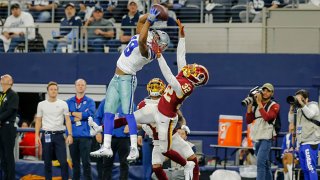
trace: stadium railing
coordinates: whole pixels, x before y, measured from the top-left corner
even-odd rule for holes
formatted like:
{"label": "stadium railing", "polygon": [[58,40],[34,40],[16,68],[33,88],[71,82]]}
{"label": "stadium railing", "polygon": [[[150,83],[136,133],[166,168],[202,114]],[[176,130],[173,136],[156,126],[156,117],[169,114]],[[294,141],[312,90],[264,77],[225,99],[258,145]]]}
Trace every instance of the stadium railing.
{"label": "stadium railing", "polygon": [[[320,25],[308,26],[274,26],[276,25],[265,26],[256,23],[254,24],[189,24],[185,29],[187,35],[186,42],[187,52],[190,53],[316,53],[320,53],[320,39],[315,37],[320,37]],[[59,24],[37,24],[38,33],[37,34],[36,39],[27,41],[19,45],[16,52],[43,52],[48,40],[52,39],[52,31],[59,31]],[[64,52],[95,52],[98,45],[90,45],[88,36],[84,32],[91,28],[99,28],[90,26],[91,27],[81,27],[80,32],[85,36],[78,37],[80,36],[75,37],[70,41],[72,46],[64,48]],[[122,27],[119,24],[109,27],[114,29],[116,33],[114,38],[107,40],[100,45],[100,52],[121,52],[124,48],[126,44],[122,44],[119,38],[122,28],[130,28],[133,35],[135,31],[133,27]],[[175,52],[178,41],[177,27],[166,27],[161,29],[167,32],[172,40],[167,51],[170,52]],[[78,27],[70,27],[77,31],[78,31]]]}

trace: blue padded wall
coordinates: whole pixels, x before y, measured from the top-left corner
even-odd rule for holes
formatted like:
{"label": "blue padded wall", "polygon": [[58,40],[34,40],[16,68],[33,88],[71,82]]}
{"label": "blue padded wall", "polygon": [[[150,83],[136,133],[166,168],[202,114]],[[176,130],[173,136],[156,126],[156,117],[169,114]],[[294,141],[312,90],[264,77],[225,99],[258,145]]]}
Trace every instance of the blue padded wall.
{"label": "blue padded wall", "polygon": [[[182,108],[191,130],[204,131],[218,131],[218,118],[220,114],[235,115],[245,115],[245,108],[240,105],[241,100],[246,97],[249,90],[256,85],[261,85],[266,82],[272,83],[275,87],[275,99],[281,104],[281,117],[283,121],[282,131],[287,130],[287,114],[289,106],[285,101],[287,96],[293,94],[298,88],[304,88],[310,91],[310,100],[318,100],[319,94],[318,86],[320,85],[320,55],[300,55],[278,54],[187,54],[188,63],[197,63],[205,65],[208,69],[210,73],[210,79],[208,85],[197,89],[185,102]],[[105,84],[109,82],[113,75],[119,54],[108,53],[110,54],[1,54],[0,59],[0,74],[8,73],[13,75],[16,83],[46,83],[52,80],[56,81],[61,84],[73,84],[76,78],[83,78],[87,80],[88,84]],[[136,104],[147,95],[145,88],[145,84],[153,77],[163,77],[156,61],[144,67],[138,74],[138,85],[135,98]],[[175,61],[176,61],[174,52],[163,55],[175,75],[177,72]]]}

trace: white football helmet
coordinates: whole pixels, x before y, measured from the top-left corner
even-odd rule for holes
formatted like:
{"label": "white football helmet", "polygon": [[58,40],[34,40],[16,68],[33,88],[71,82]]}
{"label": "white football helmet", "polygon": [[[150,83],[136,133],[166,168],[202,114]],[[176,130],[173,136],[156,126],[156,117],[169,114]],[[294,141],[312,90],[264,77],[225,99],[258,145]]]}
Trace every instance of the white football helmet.
{"label": "white football helmet", "polygon": [[170,39],[169,35],[165,32],[160,30],[151,30],[153,31],[149,31],[147,41],[148,45],[151,46],[153,39],[156,42],[161,49],[161,51],[165,51],[168,47],[170,43]]}

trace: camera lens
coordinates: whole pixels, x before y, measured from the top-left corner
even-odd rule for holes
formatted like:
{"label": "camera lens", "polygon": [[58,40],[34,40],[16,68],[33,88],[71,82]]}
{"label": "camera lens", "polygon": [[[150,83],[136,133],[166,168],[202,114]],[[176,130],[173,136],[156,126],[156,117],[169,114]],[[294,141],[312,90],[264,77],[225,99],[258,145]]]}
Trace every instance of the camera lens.
{"label": "camera lens", "polygon": [[293,96],[288,96],[287,99],[287,103],[291,104],[295,104],[296,100],[297,101],[295,97]]}
{"label": "camera lens", "polygon": [[253,98],[251,97],[246,97],[241,103],[242,106],[247,106],[253,102]]}

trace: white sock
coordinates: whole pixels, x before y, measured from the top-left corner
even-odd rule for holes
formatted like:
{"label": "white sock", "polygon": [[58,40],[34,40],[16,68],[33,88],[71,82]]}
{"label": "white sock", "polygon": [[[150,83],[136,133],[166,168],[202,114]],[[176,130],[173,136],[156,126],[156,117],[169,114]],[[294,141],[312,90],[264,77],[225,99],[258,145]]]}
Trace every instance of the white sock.
{"label": "white sock", "polygon": [[133,147],[137,148],[137,135],[130,135],[131,147]]}
{"label": "white sock", "polygon": [[290,164],[287,164],[288,172],[288,176],[289,180],[292,180],[293,179],[292,174],[292,166],[294,165]]}
{"label": "white sock", "polygon": [[107,148],[110,148],[111,147],[111,143],[112,135],[110,134],[104,134],[104,145],[103,146]]}
{"label": "white sock", "polygon": [[289,173],[287,172],[288,173],[284,173],[284,180],[290,180]]}

